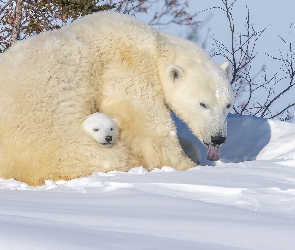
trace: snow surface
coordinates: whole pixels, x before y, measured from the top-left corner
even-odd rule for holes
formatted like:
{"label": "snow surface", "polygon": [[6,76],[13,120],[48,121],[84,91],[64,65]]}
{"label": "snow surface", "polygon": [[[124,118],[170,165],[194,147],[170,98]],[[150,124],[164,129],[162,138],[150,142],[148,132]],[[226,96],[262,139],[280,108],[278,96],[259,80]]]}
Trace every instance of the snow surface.
{"label": "snow surface", "polygon": [[[49,180],[41,187],[31,187],[18,181],[0,179],[0,249],[39,249],[111,249],[164,249],[239,250],[243,249],[276,250],[295,249],[295,124],[286,123],[247,116],[230,115],[228,122],[229,129],[227,141],[221,148],[221,160],[213,164],[203,159],[201,165],[186,171],[176,171],[168,166],[148,172],[142,167],[134,168],[127,173],[118,172],[94,173],[88,177],[55,183]],[[175,118],[180,135],[199,145],[184,125]],[[200,145],[201,154],[205,155],[207,149]]]}

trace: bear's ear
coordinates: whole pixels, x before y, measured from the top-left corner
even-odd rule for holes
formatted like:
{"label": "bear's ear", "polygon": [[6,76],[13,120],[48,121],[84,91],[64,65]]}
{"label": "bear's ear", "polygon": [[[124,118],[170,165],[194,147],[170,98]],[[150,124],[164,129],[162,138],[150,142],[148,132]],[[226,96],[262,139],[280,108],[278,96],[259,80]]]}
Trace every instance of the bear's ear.
{"label": "bear's ear", "polygon": [[225,71],[227,79],[230,79],[231,77],[231,64],[229,62],[225,62],[221,64],[220,67]]}
{"label": "bear's ear", "polygon": [[172,82],[176,82],[180,79],[182,78],[183,74],[183,69],[180,67],[176,65],[169,65],[168,70],[169,78],[170,78]]}

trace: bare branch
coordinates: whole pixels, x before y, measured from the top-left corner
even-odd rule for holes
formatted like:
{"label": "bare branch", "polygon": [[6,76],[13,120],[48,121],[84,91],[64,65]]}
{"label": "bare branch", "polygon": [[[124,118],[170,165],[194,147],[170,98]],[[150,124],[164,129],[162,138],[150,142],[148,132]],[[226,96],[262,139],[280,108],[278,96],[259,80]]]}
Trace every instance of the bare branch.
{"label": "bare branch", "polygon": [[20,29],[22,16],[23,0],[16,0],[15,14],[14,21],[12,29],[11,38],[11,44],[15,44],[19,39]]}
{"label": "bare branch", "polygon": [[[278,101],[283,99],[286,94],[295,89],[294,55],[292,48],[292,42],[287,40],[280,36],[280,40],[285,44],[288,50],[286,54],[279,50],[279,56],[273,56],[267,55],[272,59],[282,64],[279,70],[269,77],[266,73],[266,68],[264,64],[255,74],[253,71],[252,66],[258,54],[256,50],[256,45],[262,34],[266,31],[267,27],[261,30],[257,31],[254,26],[250,21],[250,12],[247,7],[245,26],[246,33],[236,33],[235,21],[233,17],[234,6],[237,0],[221,0],[222,6],[213,7],[209,9],[221,10],[225,15],[231,35],[230,38],[230,47],[214,38],[213,40],[217,50],[212,56],[221,56],[232,63],[232,79],[231,83],[235,92],[236,102],[233,108],[234,112],[238,114],[249,114],[269,118],[279,118],[283,120],[291,120],[291,116],[288,110],[295,105],[292,103],[287,105],[275,114],[273,113],[274,107]],[[261,97],[261,90],[265,92],[264,99]],[[258,92],[260,97],[258,101],[256,98]],[[291,31],[292,23],[289,27]]]}
{"label": "bare branch", "polygon": [[275,115],[274,115],[269,118],[273,119],[279,116],[285,112],[292,107],[295,106],[295,103],[291,103],[293,104],[290,104]]}
{"label": "bare branch", "polygon": [[7,6],[11,5],[13,0],[9,0],[2,8],[0,11],[0,15],[4,12]]}

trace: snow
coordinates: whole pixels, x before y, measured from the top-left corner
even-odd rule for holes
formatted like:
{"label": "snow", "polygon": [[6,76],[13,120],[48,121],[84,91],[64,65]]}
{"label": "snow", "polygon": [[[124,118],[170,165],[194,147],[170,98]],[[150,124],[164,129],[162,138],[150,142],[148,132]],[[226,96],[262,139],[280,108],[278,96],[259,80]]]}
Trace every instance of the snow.
{"label": "snow", "polygon": [[[142,167],[133,168],[127,173],[113,171],[108,173],[94,173],[90,176],[66,181],[54,182],[48,179],[43,186],[33,187],[17,181],[0,179],[0,249],[39,249],[112,249],[175,249],[230,250],[252,249],[279,250],[295,249],[295,125],[288,123],[247,116],[230,115],[228,121],[228,135],[226,143],[221,148],[221,160],[213,164],[205,159],[206,148],[201,145],[202,160],[201,165],[186,171],[177,171],[168,166],[149,172]],[[183,124],[174,117],[176,121],[179,135],[200,145]]]}

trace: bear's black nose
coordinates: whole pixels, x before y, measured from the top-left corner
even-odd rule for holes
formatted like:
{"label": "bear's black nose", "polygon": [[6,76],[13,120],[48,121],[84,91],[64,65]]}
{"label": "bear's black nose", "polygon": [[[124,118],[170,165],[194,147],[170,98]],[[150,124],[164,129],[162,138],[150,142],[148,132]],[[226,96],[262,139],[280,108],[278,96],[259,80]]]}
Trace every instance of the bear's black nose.
{"label": "bear's black nose", "polygon": [[106,136],[105,139],[106,142],[110,143],[112,140],[112,136]]}
{"label": "bear's black nose", "polygon": [[217,136],[211,136],[211,142],[214,146],[216,145],[220,145],[224,143],[226,139],[225,137]]}

